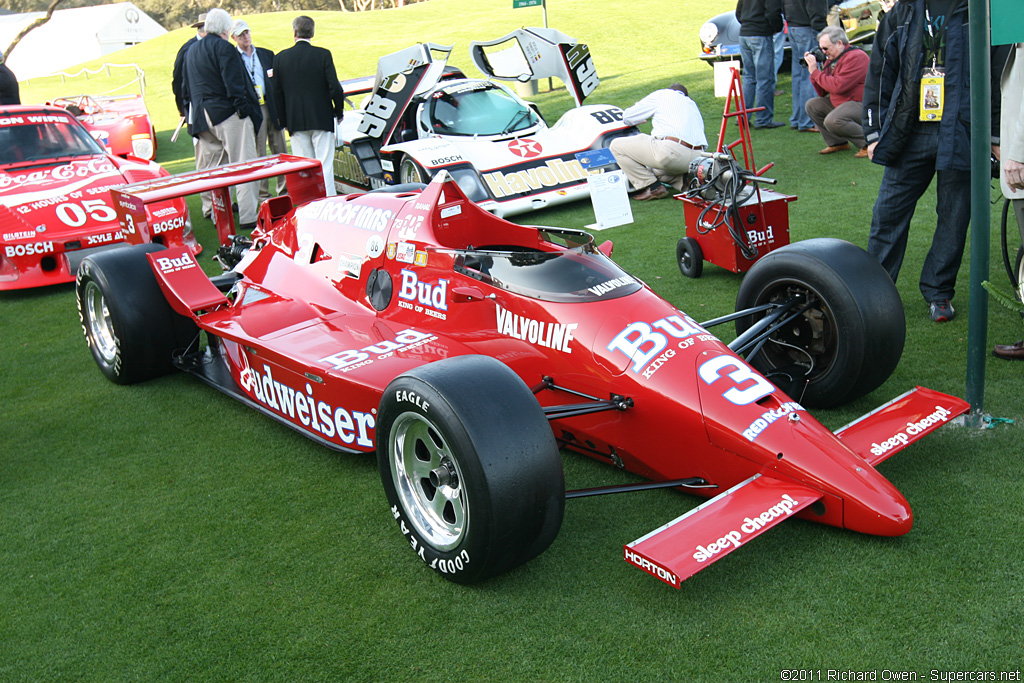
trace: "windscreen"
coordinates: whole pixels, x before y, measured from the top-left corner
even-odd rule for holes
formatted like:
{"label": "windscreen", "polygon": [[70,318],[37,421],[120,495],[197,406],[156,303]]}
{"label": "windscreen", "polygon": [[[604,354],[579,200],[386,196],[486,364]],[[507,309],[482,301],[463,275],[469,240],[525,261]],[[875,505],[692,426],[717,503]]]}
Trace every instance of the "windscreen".
{"label": "windscreen", "polygon": [[444,135],[487,136],[507,134],[529,129],[537,125],[539,119],[534,111],[517,100],[502,88],[492,83],[477,81],[444,88],[430,96],[424,106],[425,124],[434,133]]}
{"label": "windscreen", "polygon": [[102,149],[83,127],[68,116],[57,114],[34,113],[28,114],[10,115],[0,118],[0,164],[7,165],[62,157],[90,156],[103,153]]}
{"label": "windscreen", "polygon": [[[457,252],[454,269],[488,284],[535,299],[554,302],[586,302],[618,298],[638,291],[642,285],[594,247],[592,240],[555,251],[530,250],[514,247],[498,247]],[[587,237],[586,233],[577,234]]]}

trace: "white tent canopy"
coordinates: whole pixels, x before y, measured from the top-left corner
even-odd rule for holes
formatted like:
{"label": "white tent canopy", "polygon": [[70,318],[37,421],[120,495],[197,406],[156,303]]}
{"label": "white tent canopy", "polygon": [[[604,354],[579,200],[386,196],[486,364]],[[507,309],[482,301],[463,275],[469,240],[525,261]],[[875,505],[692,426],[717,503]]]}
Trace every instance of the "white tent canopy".
{"label": "white tent canopy", "polygon": [[[27,34],[9,56],[7,64],[20,81],[56,73],[166,33],[165,29],[131,2],[119,3],[54,11],[50,21]],[[6,49],[21,30],[38,18],[45,16],[45,11],[21,14],[0,15],[0,49]]]}

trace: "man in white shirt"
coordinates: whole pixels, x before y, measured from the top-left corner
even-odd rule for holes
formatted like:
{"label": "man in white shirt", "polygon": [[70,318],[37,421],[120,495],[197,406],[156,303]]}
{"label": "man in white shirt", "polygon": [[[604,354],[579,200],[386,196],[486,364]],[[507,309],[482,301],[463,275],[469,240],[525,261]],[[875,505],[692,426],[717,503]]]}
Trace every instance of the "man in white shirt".
{"label": "man in white shirt", "polygon": [[636,125],[650,119],[652,127],[651,135],[643,134],[613,139],[610,148],[619,166],[625,173],[635,191],[633,198],[638,201],[661,199],[671,194],[666,184],[670,185],[678,191],[682,191],[685,177],[692,162],[706,149],[707,144],[702,117],[696,103],[688,97],[686,86],[677,83],[649,94],[624,112],[624,124]]}

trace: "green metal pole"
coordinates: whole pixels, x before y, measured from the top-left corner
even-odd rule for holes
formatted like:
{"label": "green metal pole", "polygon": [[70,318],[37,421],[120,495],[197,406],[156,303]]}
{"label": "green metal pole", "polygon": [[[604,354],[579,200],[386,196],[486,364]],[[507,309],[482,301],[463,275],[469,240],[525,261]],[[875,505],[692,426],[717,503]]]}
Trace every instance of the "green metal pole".
{"label": "green metal pole", "polygon": [[988,296],[981,283],[989,278],[990,219],[991,87],[990,44],[989,36],[990,26],[989,0],[968,0],[969,17],[971,98],[971,250],[966,387],[966,399],[971,406],[967,421],[968,426],[979,428],[984,426],[983,406],[984,402],[985,365],[988,353],[987,333],[988,311]]}

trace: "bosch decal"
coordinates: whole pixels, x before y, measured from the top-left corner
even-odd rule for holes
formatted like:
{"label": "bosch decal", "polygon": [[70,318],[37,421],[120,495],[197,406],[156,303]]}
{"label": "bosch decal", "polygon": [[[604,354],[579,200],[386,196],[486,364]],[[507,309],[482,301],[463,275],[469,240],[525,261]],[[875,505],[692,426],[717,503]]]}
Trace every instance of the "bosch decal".
{"label": "bosch decal", "polygon": [[54,250],[52,240],[46,242],[42,242],[26,244],[11,245],[5,246],[5,254],[8,258],[35,255],[40,255],[50,253]]}
{"label": "bosch decal", "polygon": [[155,223],[152,228],[152,234],[159,234],[170,231],[183,228],[185,224],[185,218],[181,216],[176,218]]}

